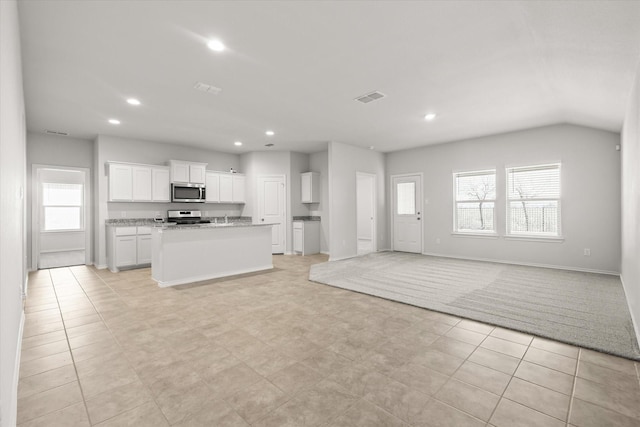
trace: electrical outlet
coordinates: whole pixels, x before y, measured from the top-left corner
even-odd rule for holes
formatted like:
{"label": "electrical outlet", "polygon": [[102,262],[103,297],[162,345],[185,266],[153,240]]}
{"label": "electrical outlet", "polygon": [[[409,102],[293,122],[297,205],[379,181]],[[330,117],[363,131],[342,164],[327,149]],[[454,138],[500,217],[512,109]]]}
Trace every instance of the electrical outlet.
{"label": "electrical outlet", "polygon": [[585,248],[584,251],[584,256],[590,256],[591,254],[590,248]]}

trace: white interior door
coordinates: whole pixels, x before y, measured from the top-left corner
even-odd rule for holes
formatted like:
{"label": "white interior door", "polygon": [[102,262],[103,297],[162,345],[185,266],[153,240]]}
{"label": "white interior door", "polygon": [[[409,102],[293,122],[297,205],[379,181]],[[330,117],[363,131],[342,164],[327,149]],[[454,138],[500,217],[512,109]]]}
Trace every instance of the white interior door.
{"label": "white interior door", "polygon": [[357,203],[356,207],[357,217],[357,250],[358,256],[376,251],[376,222],[375,217],[376,195],[376,176],[371,174],[356,172],[356,179],[357,184],[356,191],[356,195]]}
{"label": "white interior door", "polygon": [[286,220],[285,176],[258,176],[258,223],[265,224],[272,224],[272,254],[281,254],[285,252],[286,224]]}
{"label": "white interior door", "polygon": [[89,193],[88,170],[37,166],[34,170],[34,187],[32,207],[32,222],[34,266],[40,269],[86,264],[90,263],[89,244],[90,238]]}
{"label": "white interior door", "polygon": [[393,249],[397,251],[418,253],[422,253],[422,221],[421,208],[422,192],[421,185],[422,179],[421,175],[405,175],[392,177],[393,204]]}

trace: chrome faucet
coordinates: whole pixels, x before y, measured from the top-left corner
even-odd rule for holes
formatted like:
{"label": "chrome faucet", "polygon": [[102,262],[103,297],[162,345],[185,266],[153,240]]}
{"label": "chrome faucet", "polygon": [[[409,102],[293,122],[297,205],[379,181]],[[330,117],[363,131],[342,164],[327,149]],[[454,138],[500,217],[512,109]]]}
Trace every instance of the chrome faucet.
{"label": "chrome faucet", "polygon": [[225,224],[229,223],[228,222],[228,216],[226,213],[224,216]]}

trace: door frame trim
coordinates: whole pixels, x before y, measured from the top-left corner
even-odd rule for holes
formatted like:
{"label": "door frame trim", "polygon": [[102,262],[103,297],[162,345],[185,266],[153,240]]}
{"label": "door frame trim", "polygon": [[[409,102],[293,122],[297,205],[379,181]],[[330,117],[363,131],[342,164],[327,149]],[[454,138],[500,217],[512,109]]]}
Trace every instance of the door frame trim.
{"label": "door frame trim", "polygon": [[93,232],[93,219],[91,215],[91,207],[92,203],[91,196],[91,189],[92,177],[90,168],[64,166],[40,164],[32,164],[31,177],[32,182],[31,207],[31,271],[37,271],[39,258],[39,242],[40,232],[39,226],[40,220],[39,197],[39,188],[38,169],[54,169],[76,171],[84,172],[85,178],[84,203],[84,211],[85,218],[84,222],[85,230],[85,265],[92,265],[92,260],[93,248],[91,243]]}
{"label": "door frame trim", "polygon": [[415,204],[420,208],[421,215],[420,232],[420,254],[424,254],[424,220],[425,216],[424,207],[424,181],[422,172],[416,172],[414,173],[409,173],[390,175],[389,185],[390,191],[391,203],[389,203],[390,211],[389,210],[390,218],[390,246],[392,251],[395,251],[395,238],[394,234],[395,224],[395,219],[396,197],[394,182],[393,182],[395,178],[400,178],[416,176],[419,177],[420,183],[420,193],[418,196],[420,202]]}
{"label": "door frame trim", "polygon": [[281,178],[283,183],[283,213],[284,217],[283,232],[284,245],[283,254],[289,255],[293,252],[289,246],[287,229],[292,226],[292,222],[288,216],[288,208],[289,195],[287,191],[287,174],[262,174],[256,176],[256,187],[257,191],[255,193],[255,206],[257,206],[257,210],[254,214],[255,223],[259,223],[261,205],[260,204],[259,191],[261,191],[258,185],[260,178]]}
{"label": "door frame trim", "polygon": [[358,177],[364,177],[371,178],[373,183],[372,190],[372,220],[371,224],[372,232],[372,253],[378,251],[377,232],[377,220],[378,222],[377,207],[378,198],[377,195],[377,175],[371,173],[356,171],[356,251],[357,253],[358,235],[357,231],[358,229],[358,205],[357,201],[358,193]]}

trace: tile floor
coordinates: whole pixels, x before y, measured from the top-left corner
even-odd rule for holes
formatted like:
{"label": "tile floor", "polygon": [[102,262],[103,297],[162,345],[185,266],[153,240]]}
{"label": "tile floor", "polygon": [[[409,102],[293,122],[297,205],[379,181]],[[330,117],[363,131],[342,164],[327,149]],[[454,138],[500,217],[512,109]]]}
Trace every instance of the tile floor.
{"label": "tile floor", "polygon": [[308,282],[309,265],[327,260],[322,255],[308,257],[274,256],[275,271],[177,288],[159,289],[151,279],[149,268],[115,274],[85,266],[38,271],[30,276],[22,352],[18,408],[18,426],[300,426],[496,426],[640,426],[640,364],[631,361],[443,314]]}

